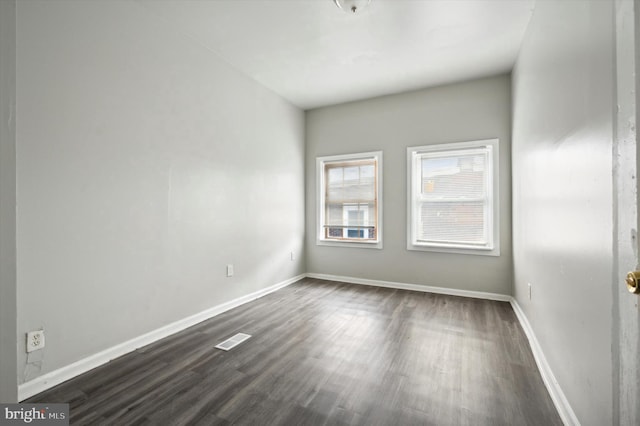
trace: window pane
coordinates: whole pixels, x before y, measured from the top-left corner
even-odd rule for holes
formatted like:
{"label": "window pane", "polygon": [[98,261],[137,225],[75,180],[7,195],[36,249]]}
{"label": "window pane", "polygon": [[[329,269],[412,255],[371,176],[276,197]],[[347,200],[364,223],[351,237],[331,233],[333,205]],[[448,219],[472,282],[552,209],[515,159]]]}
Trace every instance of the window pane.
{"label": "window pane", "polygon": [[349,211],[348,212],[348,221],[347,225],[350,226],[356,226],[363,225],[364,223],[364,214],[365,212],[361,210],[351,210]]}
{"label": "window pane", "polygon": [[417,234],[418,241],[472,243],[481,244],[486,243],[485,226],[485,206],[483,202],[422,202],[419,209],[419,226]]}
{"label": "window pane", "polygon": [[367,227],[376,225],[375,203],[367,204],[352,204],[334,203],[332,204],[327,204],[325,219],[327,225],[336,226],[358,226]]}
{"label": "window pane", "polygon": [[343,229],[341,228],[328,228],[328,237],[337,238],[341,238],[343,233]]}
{"label": "window pane", "polygon": [[373,165],[367,165],[365,166],[361,166],[360,169],[361,179],[364,180],[368,180],[373,181],[373,180],[375,176],[375,169]]}
{"label": "window pane", "polygon": [[344,170],[344,179],[346,184],[358,184],[359,178],[359,167],[345,167]]}
{"label": "window pane", "polygon": [[356,184],[355,185],[337,186],[329,186],[327,195],[327,199],[333,202],[356,203],[375,199],[375,187],[371,184],[364,184],[360,185]]}
{"label": "window pane", "polygon": [[[357,166],[333,167],[329,168],[328,181],[327,201],[334,202],[359,202],[373,200],[375,199],[375,178],[374,174],[375,170],[374,164],[373,165]],[[359,173],[364,170],[363,174]]]}
{"label": "window pane", "polygon": [[343,215],[344,217],[343,210],[344,206],[341,204],[329,204],[326,211],[325,220],[327,225],[342,226],[343,224]]}
{"label": "window pane", "polygon": [[342,185],[343,175],[343,169],[341,168],[330,168],[328,171],[328,183],[331,187],[332,186],[337,184],[341,186]]}
{"label": "window pane", "polygon": [[363,238],[364,236],[364,230],[352,229],[348,229],[348,238]]}
{"label": "window pane", "polygon": [[485,191],[485,177],[486,155],[482,154],[470,155],[461,154],[444,157],[437,157],[433,158],[427,157],[422,159],[421,164],[422,169],[421,190],[422,194],[428,197],[455,199],[484,197]]}
{"label": "window pane", "polygon": [[435,251],[496,256],[500,254],[499,239],[499,226],[493,222],[498,217],[497,210],[498,198],[496,177],[497,179],[498,139],[439,144],[408,148],[407,157],[409,192],[408,207],[409,215],[407,249],[412,250]]}
{"label": "window pane", "polygon": [[378,238],[378,195],[377,180],[379,156],[374,157],[352,158],[341,159],[337,156],[333,157],[331,162],[318,163],[322,168],[324,186],[322,190],[324,196],[323,206],[321,239],[348,240],[368,240],[375,243]]}

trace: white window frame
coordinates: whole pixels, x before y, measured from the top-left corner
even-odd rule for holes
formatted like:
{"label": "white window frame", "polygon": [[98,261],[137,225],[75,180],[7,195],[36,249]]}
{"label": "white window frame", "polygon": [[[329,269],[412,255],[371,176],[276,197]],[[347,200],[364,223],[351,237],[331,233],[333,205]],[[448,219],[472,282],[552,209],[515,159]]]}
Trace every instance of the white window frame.
{"label": "white window frame", "polygon": [[[339,155],[325,156],[316,158],[316,196],[317,212],[316,216],[317,220],[316,244],[324,246],[354,247],[365,248],[382,249],[383,221],[382,195],[383,159],[382,151],[376,151],[372,152]],[[345,239],[343,240],[326,238],[324,226],[325,218],[325,164],[329,163],[368,160],[373,160],[376,162],[376,193],[377,201],[376,205],[377,211],[376,240],[358,241],[351,239]],[[344,228],[345,236],[348,231],[348,228]]]}
{"label": "white window frame", "polygon": [[[495,256],[500,256],[499,187],[499,139],[494,139],[437,144],[407,148],[407,250]],[[468,243],[454,242],[435,242],[417,241],[418,215],[421,171],[420,160],[424,154],[434,157],[439,155],[446,156],[452,154],[456,151],[487,152],[487,166],[488,170],[486,174],[487,182],[485,227],[487,242],[481,245]]]}

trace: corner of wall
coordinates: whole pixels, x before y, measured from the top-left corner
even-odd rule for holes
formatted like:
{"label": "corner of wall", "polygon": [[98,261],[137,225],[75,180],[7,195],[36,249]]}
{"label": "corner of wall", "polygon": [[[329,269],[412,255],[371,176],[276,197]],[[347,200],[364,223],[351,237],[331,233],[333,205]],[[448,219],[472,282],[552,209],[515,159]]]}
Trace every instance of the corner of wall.
{"label": "corner of wall", "polygon": [[16,136],[15,132],[16,66],[16,0],[2,0],[0,4],[0,402],[17,402],[17,326],[17,313],[16,246]]}

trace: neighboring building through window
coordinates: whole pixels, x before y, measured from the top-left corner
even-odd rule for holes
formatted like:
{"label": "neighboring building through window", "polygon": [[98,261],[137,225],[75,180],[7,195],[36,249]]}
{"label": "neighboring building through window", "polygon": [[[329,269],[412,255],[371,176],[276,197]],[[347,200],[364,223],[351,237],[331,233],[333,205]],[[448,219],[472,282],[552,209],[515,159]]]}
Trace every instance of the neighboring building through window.
{"label": "neighboring building through window", "polygon": [[318,207],[317,244],[322,245],[341,245],[377,248],[382,248],[381,207],[382,151],[358,154],[340,155],[317,158],[317,183]]}
{"label": "neighboring building through window", "polygon": [[473,254],[499,255],[498,188],[498,139],[432,145],[408,148],[407,156],[408,180],[408,240],[407,249]]}

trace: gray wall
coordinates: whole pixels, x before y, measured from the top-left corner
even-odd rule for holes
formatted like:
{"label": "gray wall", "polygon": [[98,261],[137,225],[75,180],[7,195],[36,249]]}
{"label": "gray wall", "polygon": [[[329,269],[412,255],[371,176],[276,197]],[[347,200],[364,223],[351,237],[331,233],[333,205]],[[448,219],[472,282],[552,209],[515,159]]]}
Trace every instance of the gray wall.
{"label": "gray wall", "polygon": [[[167,324],[295,276],[304,272],[304,113],[239,72],[135,2],[93,1],[29,1],[18,3],[17,59],[18,221],[18,335],[44,326],[47,347],[27,359],[23,342],[18,346],[20,383]],[[227,263],[235,264],[235,277],[225,278]]]}
{"label": "gray wall", "polygon": [[[513,137],[513,191],[515,296],[531,324],[554,374],[583,426],[611,424],[612,418],[612,244],[612,201],[613,29],[612,2],[586,2],[538,2],[514,71],[513,94],[514,114]],[[532,283],[532,299],[528,300],[527,283]]]}
{"label": "gray wall", "polygon": [[[510,76],[504,75],[495,77],[323,108],[307,112],[307,149],[306,159],[307,193],[307,268],[309,272],[505,294],[511,294],[512,282],[510,172],[510,150],[511,108]],[[493,138],[500,138],[500,211],[501,257],[410,251],[406,250],[406,148],[410,146]],[[371,151],[383,150],[384,175],[383,179],[384,217],[382,250],[318,246],[315,241],[316,229],[316,184],[315,157],[320,156]]]}
{"label": "gray wall", "polygon": [[17,402],[16,353],[16,206],[15,99],[16,92],[15,83],[16,60],[15,41],[16,6],[14,0],[2,0],[0,4],[0,402]]}

